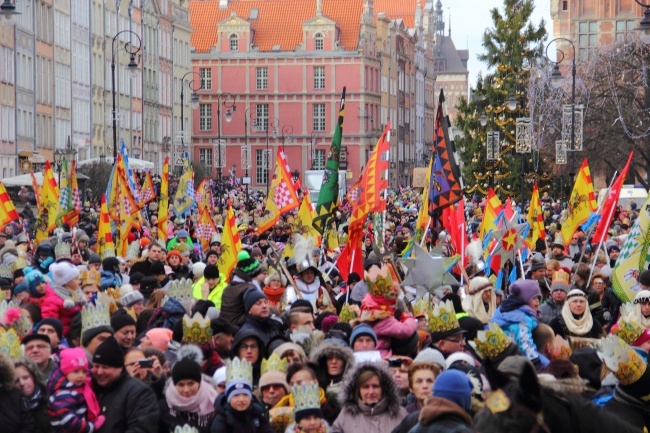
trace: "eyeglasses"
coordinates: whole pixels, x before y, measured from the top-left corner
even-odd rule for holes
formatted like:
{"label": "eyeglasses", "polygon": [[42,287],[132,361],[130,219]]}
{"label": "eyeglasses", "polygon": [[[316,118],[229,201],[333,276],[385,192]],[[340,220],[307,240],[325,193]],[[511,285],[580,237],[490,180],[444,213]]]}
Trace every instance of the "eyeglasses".
{"label": "eyeglasses", "polygon": [[273,389],[279,389],[283,388],[283,385],[277,384],[270,384],[262,387],[262,390]]}
{"label": "eyeglasses", "polygon": [[48,348],[51,346],[44,344],[37,344],[39,345],[34,345],[26,346],[25,349],[26,352],[35,350],[35,349],[39,350],[43,350]]}
{"label": "eyeglasses", "polygon": [[601,281],[593,281],[593,284],[596,285],[604,285],[605,283]]}
{"label": "eyeglasses", "polygon": [[252,345],[242,345],[241,344],[240,349],[247,350],[255,350],[259,349],[259,346],[255,344],[250,344]]}
{"label": "eyeglasses", "polygon": [[454,343],[459,344],[464,341],[464,338],[457,339],[445,338],[443,340]]}

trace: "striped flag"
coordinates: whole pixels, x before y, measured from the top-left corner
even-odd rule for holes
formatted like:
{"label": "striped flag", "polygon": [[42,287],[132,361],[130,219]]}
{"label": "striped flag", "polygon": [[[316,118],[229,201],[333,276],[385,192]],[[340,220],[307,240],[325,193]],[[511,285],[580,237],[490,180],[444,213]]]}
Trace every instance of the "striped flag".
{"label": "striped flag", "polygon": [[110,224],[110,217],[108,212],[106,195],[102,194],[98,233],[99,254],[103,258],[110,257],[115,255],[115,247],[113,241]]}
{"label": "striped flag", "polygon": [[19,216],[11,199],[4,185],[0,181],[0,228],[7,224],[11,222],[19,220]]}
{"label": "striped flag", "polygon": [[230,202],[229,202],[222,235],[221,254],[218,260],[218,267],[221,273],[225,275],[228,281],[230,280],[230,276],[238,261],[237,255],[242,249],[242,244],[238,233],[235,215]]}
{"label": "striped flag", "polygon": [[545,239],[546,237],[544,222],[539,194],[538,184],[535,182],[531,198],[527,221],[529,224],[530,229],[525,242],[529,249],[534,250],[536,245],[537,239]]}
{"label": "striped flag", "polygon": [[156,194],[154,186],[152,177],[150,172],[147,172],[145,178],[144,184],[140,190],[140,201],[144,206],[156,198]]}
{"label": "striped flag", "polygon": [[37,209],[40,214],[41,208],[41,188],[38,184],[38,182],[33,172],[30,173],[31,177],[32,185],[34,191],[37,208]]}
{"label": "striped flag", "polygon": [[262,233],[270,229],[275,225],[282,215],[298,207],[300,203],[295,190],[291,176],[291,172],[284,153],[279,146],[277,154],[275,173],[271,182],[269,194],[266,201],[265,212],[258,223],[258,233]]}
{"label": "striped flag", "polygon": [[568,203],[568,216],[566,220],[562,225],[561,233],[566,246],[569,244],[573,235],[581,224],[585,223],[592,213],[597,209],[597,205],[593,188],[593,185],[587,160],[585,157],[579,171],[570,197]]}
{"label": "striped flag", "polygon": [[167,230],[169,215],[168,217],[169,197],[168,193],[169,187],[169,157],[165,157],[161,179],[161,184],[159,198],[157,230],[157,238],[166,244],[167,238]]}

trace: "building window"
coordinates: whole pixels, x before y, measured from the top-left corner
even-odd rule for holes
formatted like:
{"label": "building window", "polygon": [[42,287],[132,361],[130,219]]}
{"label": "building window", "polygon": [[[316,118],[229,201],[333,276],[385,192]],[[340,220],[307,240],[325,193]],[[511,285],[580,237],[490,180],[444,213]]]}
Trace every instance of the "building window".
{"label": "building window", "polygon": [[256,104],[256,118],[254,126],[257,131],[267,131],[269,119],[269,104]]}
{"label": "building window", "polygon": [[584,60],[590,57],[591,53],[595,51],[598,45],[598,23],[594,21],[592,22],[580,22],[579,25],[578,47],[579,53],[578,52],[579,59]]}
{"label": "building window", "polygon": [[199,131],[210,131],[212,128],[212,104],[200,104],[199,109]]}
{"label": "building window", "polygon": [[312,157],[312,169],[315,170],[323,170],[325,167],[326,160],[325,159],[326,154],[324,149],[314,149]]}
{"label": "building window", "polygon": [[230,51],[238,51],[238,36],[234,34],[231,34],[230,37]]}
{"label": "building window", "polygon": [[634,30],[635,26],[635,21],[631,20],[625,20],[621,21],[616,21],[616,39],[617,41],[621,40],[625,40],[630,34],[630,32]]}
{"label": "building window", "polygon": [[200,68],[199,71],[201,81],[201,85],[200,89],[203,90],[211,90],[211,68]]}
{"label": "building window", "polygon": [[313,68],[314,74],[314,89],[325,89],[325,67],[323,66],[317,66]]}
{"label": "building window", "polygon": [[312,108],[313,112],[313,131],[318,131],[320,132],[325,131],[325,104],[313,104]]}
{"label": "building window", "polygon": [[268,180],[268,163],[266,150],[256,150],[256,183],[262,185],[266,185]]}
{"label": "building window", "polygon": [[256,86],[257,90],[267,90],[268,88],[268,67],[257,67],[256,70]]}
{"label": "building window", "polygon": [[568,9],[568,1],[566,0],[564,0],[562,4],[562,9],[563,11],[567,11]]}
{"label": "building window", "polygon": [[321,33],[317,33],[314,37],[314,49],[320,51],[324,50],[324,39],[322,34]]}
{"label": "building window", "polygon": [[200,164],[202,164],[207,167],[211,167],[213,162],[213,149],[211,148],[203,148],[199,149],[199,160]]}

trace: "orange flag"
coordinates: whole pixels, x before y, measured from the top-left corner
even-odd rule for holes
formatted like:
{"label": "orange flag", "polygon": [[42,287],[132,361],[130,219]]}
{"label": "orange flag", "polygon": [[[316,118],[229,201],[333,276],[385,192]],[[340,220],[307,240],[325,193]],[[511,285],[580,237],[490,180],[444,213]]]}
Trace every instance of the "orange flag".
{"label": "orange flag", "polygon": [[168,213],[169,201],[168,187],[169,183],[169,157],[166,156],[163,167],[163,172],[161,178],[161,187],[159,193],[158,219],[157,224],[158,239],[164,242],[168,241],[167,240]]}
{"label": "orange flag", "polygon": [[13,221],[19,220],[19,216],[12,201],[9,196],[4,185],[0,181],[0,226],[3,226]]}

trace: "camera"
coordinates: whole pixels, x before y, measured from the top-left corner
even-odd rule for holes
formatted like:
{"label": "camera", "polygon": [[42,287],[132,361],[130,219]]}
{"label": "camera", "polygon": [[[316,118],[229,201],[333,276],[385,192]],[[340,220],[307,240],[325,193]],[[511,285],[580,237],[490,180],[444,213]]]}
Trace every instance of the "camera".
{"label": "camera", "polygon": [[139,363],[140,368],[152,368],[153,366],[154,361],[151,359],[140,359],[142,360],[138,360],[138,365]]}

